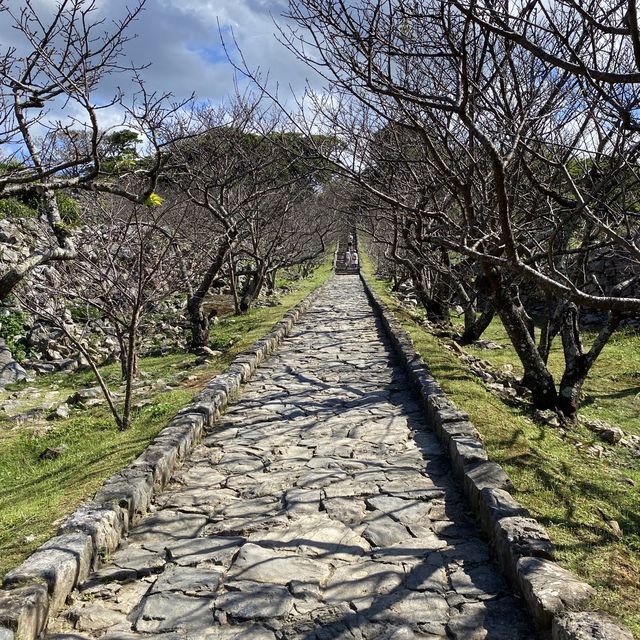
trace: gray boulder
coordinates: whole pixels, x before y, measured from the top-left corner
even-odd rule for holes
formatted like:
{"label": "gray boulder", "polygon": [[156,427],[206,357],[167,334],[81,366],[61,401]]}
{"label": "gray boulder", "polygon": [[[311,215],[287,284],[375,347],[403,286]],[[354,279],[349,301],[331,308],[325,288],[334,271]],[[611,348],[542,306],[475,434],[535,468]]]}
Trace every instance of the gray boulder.
{"label": "gray boulder", "polygon": [[13,359],[11,352],[2,339],[0,339],[0,388],[4,388],[8,384],[19,381],[28,379],[27,373],[23,367]]}
{"label": "gray boulder", "polygon": [[79,405],[89,406],[101,402],[103,399],[103,393],[100,387],[89,388],[81,389],[77,391],[66,400],[67,404],[72,406]]}

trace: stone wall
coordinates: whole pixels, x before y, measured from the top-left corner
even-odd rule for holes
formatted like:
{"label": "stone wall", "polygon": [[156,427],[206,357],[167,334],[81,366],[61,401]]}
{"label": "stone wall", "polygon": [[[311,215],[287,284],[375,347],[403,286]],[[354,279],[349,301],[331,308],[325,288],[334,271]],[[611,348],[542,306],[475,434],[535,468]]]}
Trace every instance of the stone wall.
{"label": "stone wall", "polygon": [[[611,250],[603,250],[592,258],[588,263],[587,272],[590,278],[585,287],[586,291],[593,294],[611,294],[614,288],[621,283],[638,274],[639,265],[628,257],[621,256]],[[620,293],[626,297],[640,297],[640,280],[636,282]]]}

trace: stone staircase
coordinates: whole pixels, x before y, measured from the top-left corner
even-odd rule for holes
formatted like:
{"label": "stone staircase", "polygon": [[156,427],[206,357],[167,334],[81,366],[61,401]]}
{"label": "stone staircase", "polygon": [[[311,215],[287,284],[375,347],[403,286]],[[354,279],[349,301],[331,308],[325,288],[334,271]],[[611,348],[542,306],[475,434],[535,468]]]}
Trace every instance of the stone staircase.
{"label": "stone staircase", "polygon": [[[334,271],[338,275],[347,275],[358,274],[360,269],[360,265],[347,264],[348,242],[346,238],[339,241],[335,257]],[[357,238],[354,234],[353,247],[353,251],[357,252]]]}

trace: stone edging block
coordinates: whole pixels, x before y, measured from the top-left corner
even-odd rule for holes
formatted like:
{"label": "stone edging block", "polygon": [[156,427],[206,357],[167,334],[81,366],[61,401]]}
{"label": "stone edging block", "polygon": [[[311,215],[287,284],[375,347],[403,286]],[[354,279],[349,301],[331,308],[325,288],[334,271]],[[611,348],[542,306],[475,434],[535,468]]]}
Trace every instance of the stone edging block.
{"label": "stone edging block", "polygon": [[426,417],[441,441],[442,446],[451,459],[453,474],[462,485],[464,492],[484,531],[490,540],[502,569],[523,595],[529,612],[538,629],[547,637],[552,634],[553,640],[630,640],[632,636],[629,631],[614,620],[597,612],[574,612],[596,592],[590,586],[553,562],[553,546],[546,531],[509,493],[513,488],[509,477],[498,464],[489,460],[477,430],[469,420],[469,416],[458,409],[446,395],[416,351],[409,335],[360,272],[360,276],[370,301],[378,313],[384,328],[406,369],[411,383],[425,409]]}
{"label": "stone edging block", "polygon": [[49,615],[55,614],[75,587],[100,565],[101,558],[117,549],[124,535],[147,512],[153,495],[167,483],[177,465],[182,462],[206,429],[212,427],[230,401],[238,395],[241,385],[249,380],[261,362],[275,352],[296,323],[310,307],[327,284],[328,280],[287,312],[272,330],[235,358],[225,372],[214,377],[192,402],[177,413],[138,458],[122,470],[107,478],[92,500],[82,505],[66,518],[55,536],[36,549],[20,566],[6,574],[0,592],[0,640],[35,640],[46,628]]}
{"label": "stone edging block", "polygon": [[614,619],[607,615],[595,612],[570,612],[554,618],[552,629],[552,640],[579,640],[583,638],[598,640],[634,640],[631,632],[620,627]]}

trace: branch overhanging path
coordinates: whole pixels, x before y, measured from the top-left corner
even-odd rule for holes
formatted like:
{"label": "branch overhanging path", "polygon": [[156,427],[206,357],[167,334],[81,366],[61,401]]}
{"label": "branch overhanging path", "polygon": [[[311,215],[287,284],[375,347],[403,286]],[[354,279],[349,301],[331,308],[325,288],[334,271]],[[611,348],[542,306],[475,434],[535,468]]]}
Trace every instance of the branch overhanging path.
{"label": "branch overhanging path", "polygon": [[133,528],[126,543],[80,589],[79,597],[49,627],[50,636],[71,631],[78,638],[133,638],[177,631],[176,637],[266,640],[328,638],[467,638],[483,632],[495,640],[535,639],[520,600],[512,595],[466,507],[435,434],[429,428],[371,308],[358,276],[334,277],[276,354],[261,366],[238,400],[197,448],[155,502],[155,509]]}

